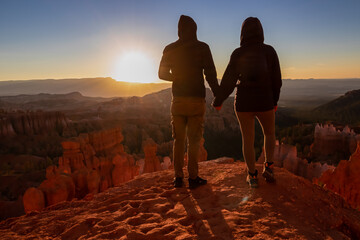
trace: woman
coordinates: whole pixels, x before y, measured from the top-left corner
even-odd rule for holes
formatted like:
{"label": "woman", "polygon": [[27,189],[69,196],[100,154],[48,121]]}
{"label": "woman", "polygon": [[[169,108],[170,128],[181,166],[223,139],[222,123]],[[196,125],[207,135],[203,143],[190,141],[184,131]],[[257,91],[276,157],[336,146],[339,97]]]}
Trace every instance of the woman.
{"label": "woman", "polygon": [[275,113],[282,83],[279,61],[275,50],[271,46],[264,44],[264,39],[263,28],[258,18],[250,17],[243,22],[241,31],[240,44],[240,48],[235,49],[221,81],[220,90],[214,100],[213,105],[219,111],[223,102],[233,91],[236,85],[235,107],[236,113],[242,134],[242,144],[243,154],[248,170],[247,181],[252,188],[258,187],[258,172],[255,167],[255,153],[254,149],[255,123],[255,117],[260,122],[264,136],[265,161],[262,175],[269,182],[274,182],[275,180],[272,168],[275,143]]}

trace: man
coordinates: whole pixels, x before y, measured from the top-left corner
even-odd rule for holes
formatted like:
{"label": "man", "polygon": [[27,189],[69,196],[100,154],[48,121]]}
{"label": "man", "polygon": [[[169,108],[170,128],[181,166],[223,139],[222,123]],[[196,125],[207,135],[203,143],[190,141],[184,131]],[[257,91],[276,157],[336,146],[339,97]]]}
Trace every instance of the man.
{"label": "man", "polygon": [[219,86],[217,80],[217,76],[210,49],[207,44],[197,40],[196,30],[197,26],[194,20],[188,16],[181,15],[178,25],[178,33],[179,39],[165,47],[159,69],[159,78],[165,80],[172,82],[172,100],[171,109],[173,133],[174,142],[173,147],[173,156],[175,173],[174,186],[177,188],[183,186],[183,180],[184,176],[183,171],[186,136],[188,140],[188,156],[189,188],[193,189],[208,182],[198,176],[198,158],[200,143],[203,134],[204,118],[206,108],[205,103],[205,94],[204,75],[215,96]]}

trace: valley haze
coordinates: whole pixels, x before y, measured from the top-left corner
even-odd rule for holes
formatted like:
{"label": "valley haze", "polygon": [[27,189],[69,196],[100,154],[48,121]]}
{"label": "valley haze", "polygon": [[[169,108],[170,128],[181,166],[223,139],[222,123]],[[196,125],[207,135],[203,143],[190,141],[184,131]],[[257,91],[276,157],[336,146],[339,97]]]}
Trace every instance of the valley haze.
{"label": "valley haze", "polygon": [[[80,92],[82,95],[92,97],[103,97],[107,98],[116,97],[145,96],[144,95],[162,90],[171,87],[171,83],[167,82],[159,83],[134,83],[117,81],[109,77],[97,77],[99,78],[57,79],[31,80],[22,80],[0,81],[0,96],[14,96],[24,94],[32,95],[41,93],[56,94],[65,94],[73,92]],[[284,107],[315,107],[332,100],[351,90],[360,88],[360,78],[350,78],[348,79],[284,79],[280,97],[279,106]]]}

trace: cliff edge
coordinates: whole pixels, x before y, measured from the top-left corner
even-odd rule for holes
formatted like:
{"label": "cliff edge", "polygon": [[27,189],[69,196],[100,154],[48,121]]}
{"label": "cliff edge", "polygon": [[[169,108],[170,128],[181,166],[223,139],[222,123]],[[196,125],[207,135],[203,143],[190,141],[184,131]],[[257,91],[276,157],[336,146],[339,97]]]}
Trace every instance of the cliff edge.
{"label": "cliff edge", "polygon": [[[219,159],[200,163],[200,175],[208,180],[208,184],[192,191],[187,188],[176,189],[172,186],[173,170],[167,170],[140,175],[128,182],[95,195],[91,198],[60,203],[46,208],[39,212],[33,212],[20,217],[8,219],[0,223],[0,234],[2,239],[30,239],[34,238],[45,239],[53,238],[60,239],[142,239],[252,239],[360,239],[360,216],[359,212],[349,207],[341,197],[285,170],[280,168],[275,168],[278,181],[274,184],[267,184],[260,176],[259,189],[250,189],[245,181],[246,173],[245,163]],[[261,164],[256,167],[261,170]]]}

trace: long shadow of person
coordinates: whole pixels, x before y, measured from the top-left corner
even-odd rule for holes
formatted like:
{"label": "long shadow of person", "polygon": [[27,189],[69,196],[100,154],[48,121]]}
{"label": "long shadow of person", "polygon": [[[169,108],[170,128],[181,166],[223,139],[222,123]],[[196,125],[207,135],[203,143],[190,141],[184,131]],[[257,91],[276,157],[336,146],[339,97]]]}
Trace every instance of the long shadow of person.
{"label": "long shadow of person", "polygon": [[211,185],[207,185],[200,188],[193,190],[189,190],[189,196],[181,202],[182,203],[187,213],[187,217],[182,220],[181,224],[187,226],[192,225],[193,229],[198,236],[198,239],[220,239],[233,240],[234,238],[232,231],[228,225],[225,219],[222,211],[223,209],[222,205],[219,202],[218,196],[212,191]]}

